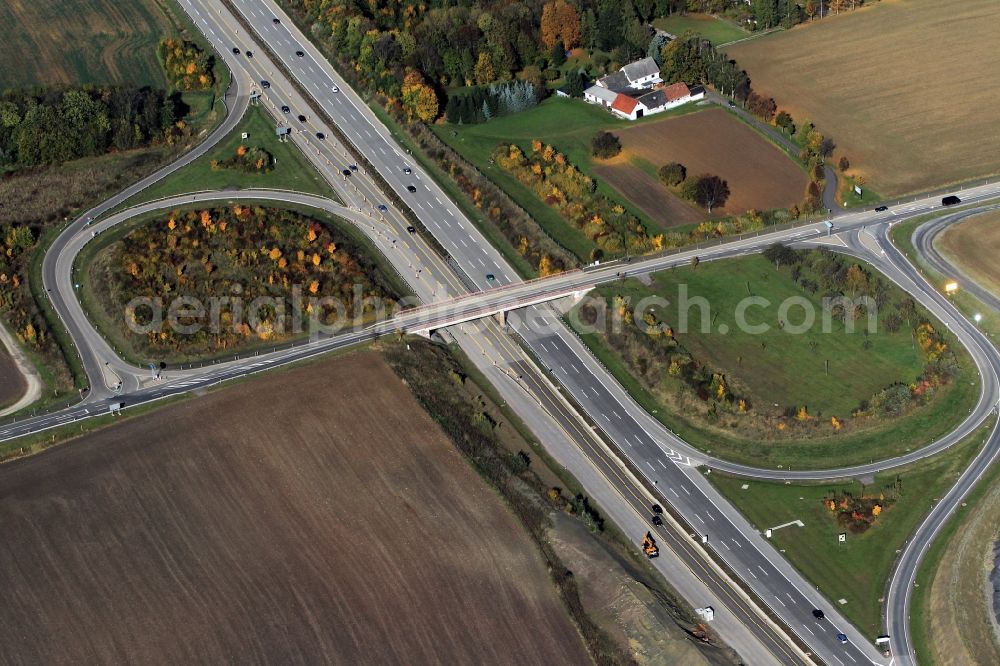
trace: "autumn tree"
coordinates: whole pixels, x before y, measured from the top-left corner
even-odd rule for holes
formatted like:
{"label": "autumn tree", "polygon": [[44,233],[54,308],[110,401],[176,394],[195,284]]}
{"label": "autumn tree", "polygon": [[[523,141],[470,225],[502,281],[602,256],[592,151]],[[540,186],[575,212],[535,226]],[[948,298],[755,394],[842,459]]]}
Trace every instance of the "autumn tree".
{"label": "autumn tree", "polygon": [[710,215],[713,207],[724,205],[730,193],[727,181],[723,180],[716,175],[708,174],[701,174],[686,181],[682,194],[705,208]]}
{"label": "autumn tree", "polygon": [[421,74],[415,70],[411,70],[405,76],[401,91],[401,102],[408,120],[418,119],[424,122],[433,122],[438,116],[439,108],[437,96],[433,88],[426,84]]}
{"label": "autumn tree", "polygon": [[483,49],[480,53],[474,69],[474,73],[475,81],[480,85],[489,83],[493,81],[497,78],[493,62],[488,53]]}
{"label": "autumn tree", "polygon": [[790,135],[795,133],[795,125],[792,117],[787,111],[780,111],[775,118],[775,124]]}
{"label": "autumn tree", "polygon": [[581,32],[581,22],[577,11],[564,0],[555,0],[544,5],[540,25],[540,35],[542,42],[546,48],[550,49],[557,44],[561,43],[563,50],[571,49],[580,44]]}
{"label": "autumn tree", "polygon": [[618,155],[621,151],[621,142],[617,136],[605,131],[601,131],[593,137],[591,142],[592,154],[596,157],[603,159],[607,159]]}
{"label": "autumn tree", "polygon": [[687,174],[686,167],[677,162],[671,162],[660,167],[658,171],[658,175],[660,179],[665,185],[673,187],[680,185],[685,179]]}
{"label": "autumn tree", "polygon": [[847,171],[850,167],[850,163],[849,159],[845,156],[841,156],[838,163],[838,167],[842,172]]}

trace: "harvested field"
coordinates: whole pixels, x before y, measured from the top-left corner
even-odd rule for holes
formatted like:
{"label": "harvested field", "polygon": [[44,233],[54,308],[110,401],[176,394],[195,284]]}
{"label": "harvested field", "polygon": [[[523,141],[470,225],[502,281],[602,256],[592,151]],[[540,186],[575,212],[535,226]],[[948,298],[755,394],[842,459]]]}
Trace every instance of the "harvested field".
{"label": "harvested field", "polygon": [[[750,209],[764,210],[792,206],[803,199],[808,180],[804,171],[779,149],[721,109],[712,109],[656,122],[645,123],[616,131],[627,154],[636,156],[657,167],[673,161],[683,163],[689,176],[705,173],[716,174],[728,182],[731,194],[724,208],[712,210],[729,214],[738,214]],[[617,168],[630,174],[619,178],[634,179],[638,167],[624,162]]]}
{"label": "harvested field", "polygon": [[927,644],[932,653],[933,663],[943,666],[963,666],[967,664],[1000,664],[1000,645],[990,616],[993,612],[992,587],[988,580],[994,564],[994,546],[997,522],[1000,518],[1000,486],[993,484],[980,496],[970,500],[971,508],[962,514],[954,534],[946,533],[947,545],[943,550],[922,608],[916,608],[927,635]]}
{"label": "harvested field", "polygon": [[7,660],[16,663],[388,663],[587,663],[589,659],[529,538],[493,492],[486,487],[378,355],[359,353],[249,382],[131,420],[47,452],[0,467],[0,581],[6,600],[0,607],[0,639]]}
{"label": "harvested field", "polygon": [[700,212],[671,193],[655,178],[628,162],[615,160],[611,163],[599,163],[596,159],[593,169],[597,176],[613,187],[628,201],[637,207],[663,229],[699,222],[707,217],[704,211]]}
{"label": "harvested field", "polygon": [[969,218],[949,228],[936,239],[937,248],[964,273],[984,288],[1000,296],[1000,264],[996,261],[1000,254],[1000,212],[991,212]]}
{"label": "harvested field", "polygon": [[901,0],[888,2],[732,46],[726,50],[749,74],[757,91],[775,98],[779,107],[791,111],[798,124],[809,118],[839,145],[835,155],[844,154],[878,193],[895,196],[1000,171],[1000,135],[995,130],[995,109],[1000,98],[993,73],[1000,69],[1000,51],[997,47],[997,26],[1000,21],[1000,4],[993,0],[970,0],[959,2]]}
{"label": "harvested field", "polygon": [[0,87],[47,86],[83,83],[124,83],[165,87],[166,81],[155,49],[159,40],[176,32],[170,15],[163,4],[166,0],[134,0],[127,2],[112,0],[14,0],[0,4],[0,26],[4,26],[0,43],[0,61],[7,65],[0,69]]}
{"label": "harvested field", "polygon": [[11,357],[3,347],[2,343],[0,343],[0,408],[6,407],[16,402],[24,395],[26,388],[26,384],[23,377]]}

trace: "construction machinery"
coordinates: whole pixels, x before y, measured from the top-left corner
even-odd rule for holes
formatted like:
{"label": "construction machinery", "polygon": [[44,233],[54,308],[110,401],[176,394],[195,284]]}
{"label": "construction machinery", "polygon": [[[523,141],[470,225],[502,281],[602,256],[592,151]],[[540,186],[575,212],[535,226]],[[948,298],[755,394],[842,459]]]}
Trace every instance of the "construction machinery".
{"label": "construction machinery", "polygon": [[659,549],[655,541],[650,532],[647,532],[643,540],[642,546],[644,552],[648,558],[658,557]]}

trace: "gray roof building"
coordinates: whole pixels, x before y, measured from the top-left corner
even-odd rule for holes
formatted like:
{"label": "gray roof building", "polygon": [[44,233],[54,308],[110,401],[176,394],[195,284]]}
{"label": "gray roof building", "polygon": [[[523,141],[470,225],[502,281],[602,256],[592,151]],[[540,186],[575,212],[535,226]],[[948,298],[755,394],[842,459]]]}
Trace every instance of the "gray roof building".
{"label": "gray roof building", "polygon": [[660,70],[654,59],[650,57],[646,57],[622,67],[620,72],[624,73],[630,83],[651,76],[658,75]]}

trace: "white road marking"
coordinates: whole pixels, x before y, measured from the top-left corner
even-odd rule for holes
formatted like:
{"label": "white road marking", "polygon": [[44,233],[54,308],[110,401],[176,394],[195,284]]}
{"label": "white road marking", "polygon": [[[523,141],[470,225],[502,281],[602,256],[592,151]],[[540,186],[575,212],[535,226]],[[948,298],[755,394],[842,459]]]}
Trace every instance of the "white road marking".
{"label": "white road marking", "polygon": [[787,605],[777,596],[775,596],[775,598],[783,607],[787,607]]}
{"label": "white road marking", "polygon": [[807,625],[803,624],[802,626],[811,634],[814,636],[815,636],[815,634]]}

